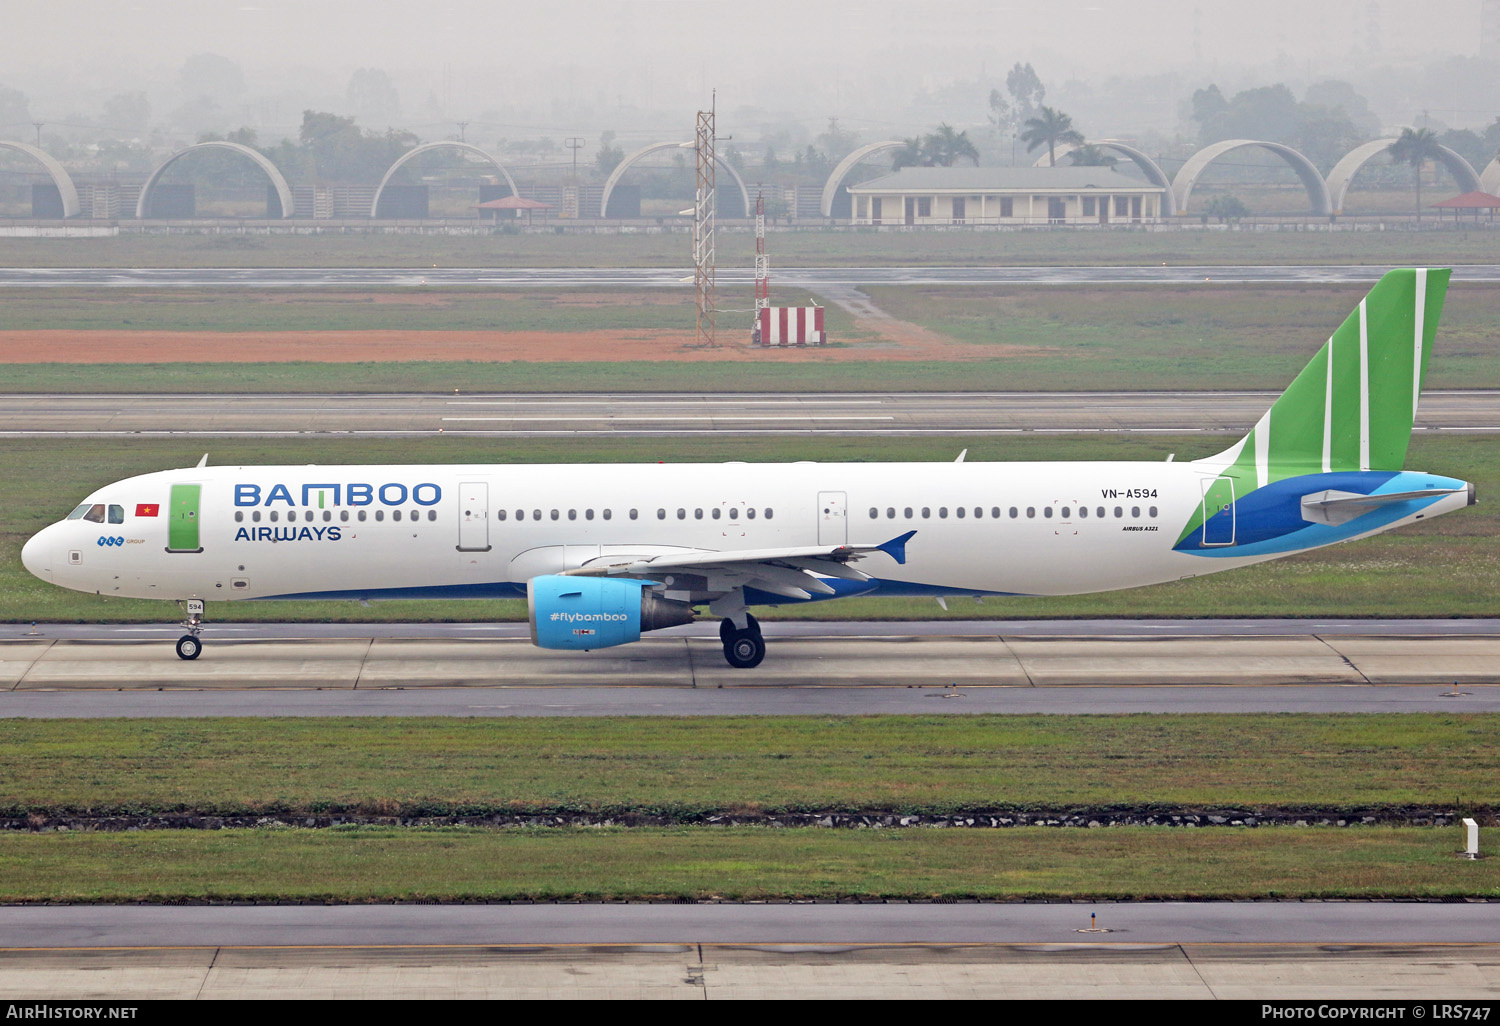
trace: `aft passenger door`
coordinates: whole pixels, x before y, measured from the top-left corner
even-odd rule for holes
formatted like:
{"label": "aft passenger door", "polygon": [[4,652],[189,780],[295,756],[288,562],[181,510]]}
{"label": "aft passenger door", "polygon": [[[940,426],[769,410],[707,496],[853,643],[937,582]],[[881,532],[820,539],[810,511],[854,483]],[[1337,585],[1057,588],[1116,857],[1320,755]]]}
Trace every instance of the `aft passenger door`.
{"label": "aft passenger door", "polygon": [[1233,478],[1220,477],[1212,480],[1204,480],[1202,505],[1203,523],[1203,546],[1230,546],[1235,544],[1235,492]]}

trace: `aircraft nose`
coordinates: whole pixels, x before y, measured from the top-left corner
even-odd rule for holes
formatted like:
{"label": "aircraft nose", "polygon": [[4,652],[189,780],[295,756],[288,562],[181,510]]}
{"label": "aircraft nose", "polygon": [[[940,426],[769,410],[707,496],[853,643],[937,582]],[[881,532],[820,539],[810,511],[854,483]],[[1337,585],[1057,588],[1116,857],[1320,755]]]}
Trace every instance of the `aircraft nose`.
{"label": "aircraft nose", "polygon": [[47,532],[44,530],[31,538],[22,546],[21,559],[24,567],[33,575],[51,584],[52,578],[52,568],[46,554],[49,548],[43,537]]}

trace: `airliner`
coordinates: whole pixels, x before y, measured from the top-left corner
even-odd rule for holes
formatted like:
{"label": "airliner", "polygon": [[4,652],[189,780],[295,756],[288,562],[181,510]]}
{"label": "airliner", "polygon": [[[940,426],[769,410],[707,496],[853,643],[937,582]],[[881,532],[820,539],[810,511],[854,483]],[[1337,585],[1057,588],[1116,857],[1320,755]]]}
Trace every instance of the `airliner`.
{"label": "airliner", "polygon": [[704,610],[719,621],[725,659],[733,668],[758,666],[767,650],[752,608],[854,596],[1048,596],[1121,589],[1196,577],[1392,530],[1473,504],[1476,490],[1467,482],[1403,466],[1450,271],[1404,268],[1386,273],[1249,433],[1222,453],[1189,462],[1007,462],[573,465],[207,466],[148,473],[102,487],[26,543],[21,558],[29,572],[56,585],[106,596],[176,600],[186,611],[177,656],[198,658],[207,602],[253,599],[526,598],[532,642],[546,649],[594,650],[637,641],[643,633],[691,622]]}

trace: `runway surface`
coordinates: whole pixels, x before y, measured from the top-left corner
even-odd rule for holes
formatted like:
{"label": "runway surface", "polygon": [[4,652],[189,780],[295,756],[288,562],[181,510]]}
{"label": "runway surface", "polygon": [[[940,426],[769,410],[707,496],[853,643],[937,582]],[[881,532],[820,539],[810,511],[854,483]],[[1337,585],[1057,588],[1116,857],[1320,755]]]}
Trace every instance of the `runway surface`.
{"label": "runway surface", "polygon": [[524,624],[399,626],[209,625],[203,657],[189,663],[176,658],[171,643],[181,630],[170,626],[14,627],[0,642],[0,715],[21,717],[354,715],[515,716],[1188,712],[1500,712],[1500,631],[1493,622],[1377,622],[1256,628],[1244,634],[1224,622],[1178,626],[1163,622],[1085,628],[974,621],[956,624],[767,624],[768,659],[754,670],[733,670],[724,663],[713,624],[696,624],[657,633],[635,644],[593,653],[548,652],[530,645]]}
{"label": "runway surface", "polygon": [[[0,437],[84,436],[89,437],[208,437],[337,435],[414,436],[448,433],[514,437],[752,435],[843,435],[1243,433],[1253,426],[1279,393],[1255,392],[1008,393],[597,394],[347,395],[0,395]],[[1500,433],[1500,390],[1451,390],[1424,392],[1414,430],[1424,433]]]}
{"label": "runway surface", "polygon": [[[693,268],[603,268],[0,268],[0,287],[177,287],[336,288],[469,286],[523,288],[588,287],[692,288]],[[1212,265],[1152,266],[1020,267],[775,267],[774,280],[779,287],[805,287],[874,284],[983,284],[1074,285],[1087,284],[1257,284],[1372,283],[1391,267],[1384,265]],[[1500,282],[1500,264],[1454,265],[1454,282]],[[721,266],[716,273],[719,285],[746,286],[754,283],[753,269]]]}

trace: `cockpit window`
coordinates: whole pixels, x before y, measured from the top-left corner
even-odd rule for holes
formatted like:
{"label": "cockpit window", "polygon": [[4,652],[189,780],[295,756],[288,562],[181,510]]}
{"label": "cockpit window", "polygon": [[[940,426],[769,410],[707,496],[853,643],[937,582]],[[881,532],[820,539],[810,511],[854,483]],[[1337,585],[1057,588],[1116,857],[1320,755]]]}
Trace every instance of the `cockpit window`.
{"label": "cockpit window", "polygon": [[91,509],[91,504],[85,503],[76,508],[68,515],[67,520],[74,520],[81,519]]}
{"label": "cockpit window", "polygon": [[83,515],[83,519],[91,522],[100,523],[105,523],[106,510],[104,504],[92,504]]}
{"label": "cockpit window", "polygon": [[123,524],[125,519],[123,506],[112,504],[108,506],[108,522],[111,524]]}

